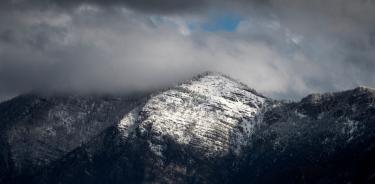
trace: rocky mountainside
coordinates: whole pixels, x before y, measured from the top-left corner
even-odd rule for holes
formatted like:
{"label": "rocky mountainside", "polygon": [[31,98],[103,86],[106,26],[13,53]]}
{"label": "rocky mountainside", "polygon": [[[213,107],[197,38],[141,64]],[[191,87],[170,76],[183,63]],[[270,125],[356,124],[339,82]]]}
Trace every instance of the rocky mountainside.
{"label": "rocky mountainside", "polygon": [[0,183],[199,183],[375,183],[375,90],[363,87],[336,93],[310,95],[298,102],[284,102],[271,99],[224,75],[213,73],[205,73],[175,87],[148,95],[100,96],[53,96],[45,97],[33,95],[21,96],[0,105]]}
{"label": "rocky mountainside", "polygon": [[122,118],[122,116],[130,111],[142,101],[142,95],[132,95],[131,97],[121,96],[100,96],[96,95],[88,96],[61,95],[52,96],[44,95],[22,95],[12,100],[0,104],[0,183],[11,180],[15,178],[19,179],[28,176],[32,175],[38,170],[61,158],[78,147],[88,142],[93,138]]}

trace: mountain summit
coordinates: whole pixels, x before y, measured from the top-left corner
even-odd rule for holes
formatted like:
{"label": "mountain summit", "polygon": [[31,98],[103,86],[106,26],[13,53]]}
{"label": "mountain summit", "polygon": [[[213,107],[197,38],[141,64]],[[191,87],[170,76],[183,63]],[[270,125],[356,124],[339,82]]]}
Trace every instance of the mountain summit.
{"label": "mountain summit", "polygon": [[124,95],[91,95],[85,96],[63,95],[50,96],[36,95],[22,95],[0,105],[0,183],[200,183],[375,183],[375,91],[370,88],[361,87],[343,92],[310,95],[297,102],[288,103],[271,99],[264,96],[231,78],[217,73],[206,73],[175,87],[150,94]]}

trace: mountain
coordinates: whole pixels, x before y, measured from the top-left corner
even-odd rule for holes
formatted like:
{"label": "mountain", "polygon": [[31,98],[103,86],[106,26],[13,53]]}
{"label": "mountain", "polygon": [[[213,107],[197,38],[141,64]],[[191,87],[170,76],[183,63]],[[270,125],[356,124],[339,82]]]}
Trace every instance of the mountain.
{"label": "mountain", "polygon": [[24,95],[0,104],[0,183],[240,183],[375,183],[375,90],[363,87],[341,92],[309,95],[298,102],[286,102],[271,99],[260,94],[243,84],[224,75],[215,73],[205,73],[172,88],[148,94],[75,96],[71,95]]}
{"label": "mountain", "polygon": [[130,111],[142,101],[142,95],[133,95],[132,97],[116,96],[102,96],[94,95],[90,96],[58,95],[53,96],[43,95],[30,95],[22,95],[9,101],[0,104],[0,183],[11,180],[14,178],[20,179],[32,175],[39,169],[62,157],[82,145],[88,142],[93,138],[122,118],[122,116]]}

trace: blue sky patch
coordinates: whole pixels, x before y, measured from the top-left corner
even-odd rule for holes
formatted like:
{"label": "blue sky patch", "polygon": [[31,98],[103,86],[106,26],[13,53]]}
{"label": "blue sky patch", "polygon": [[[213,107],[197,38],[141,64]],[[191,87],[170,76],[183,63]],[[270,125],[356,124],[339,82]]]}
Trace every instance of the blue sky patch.
{"label": "blue sky patch", "polygon": [[212,17],[207,20],[207,22],[203,22],[200,26],[200,27],[203,31],[212,32],[217,32],[221,31],[228,32],[235,32],[239,24],[243,18],[240,16],[235,14],[227,13],[225,14],[217,15]]}

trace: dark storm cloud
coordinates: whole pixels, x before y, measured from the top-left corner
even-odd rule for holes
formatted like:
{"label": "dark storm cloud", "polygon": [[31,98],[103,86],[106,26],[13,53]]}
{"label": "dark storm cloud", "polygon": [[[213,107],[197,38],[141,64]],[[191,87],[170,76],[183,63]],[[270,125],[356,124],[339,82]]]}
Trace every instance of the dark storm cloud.
{"label": "dark storm cloud", "polygon": [[[309,92],[318,92],[351,88],[360,85],[375,86],[375,10],[375,1],[318,0],[314,1],[304,0],[236,0],[232,1],[218,0],[197,0],[187,1],[165,0],[105,0],[5,0],[0,2],[0,96],[0,100],[13,95],[33,90],[50,90],[107,91],[143,89],[167,85],[173,82],[206,70],[216,70],[226,73],[271,96],[291,98],[299,98]],[[232,32],[207,32],[199,26],[218,19],[225,13],[235,13],[241,20]]]}
{"label": "dark storm cloud", "polygon": [[14,9],[31,8],[49,8],[53,7],[58,8],[70,8],[86,4],[94,5],[104,7],[111,7],[126,6],[138,10],[151,13],[172,13],[189,12],[193,12],[207,8],[209,4],[207,0],[193,0],[189,1],[169,0],[158,0],[154,1],[144,0],[90,0],[32,0],[34,1],[22,0],[17,1],[11,0],[5,0],[0,2],[0,6]]}

